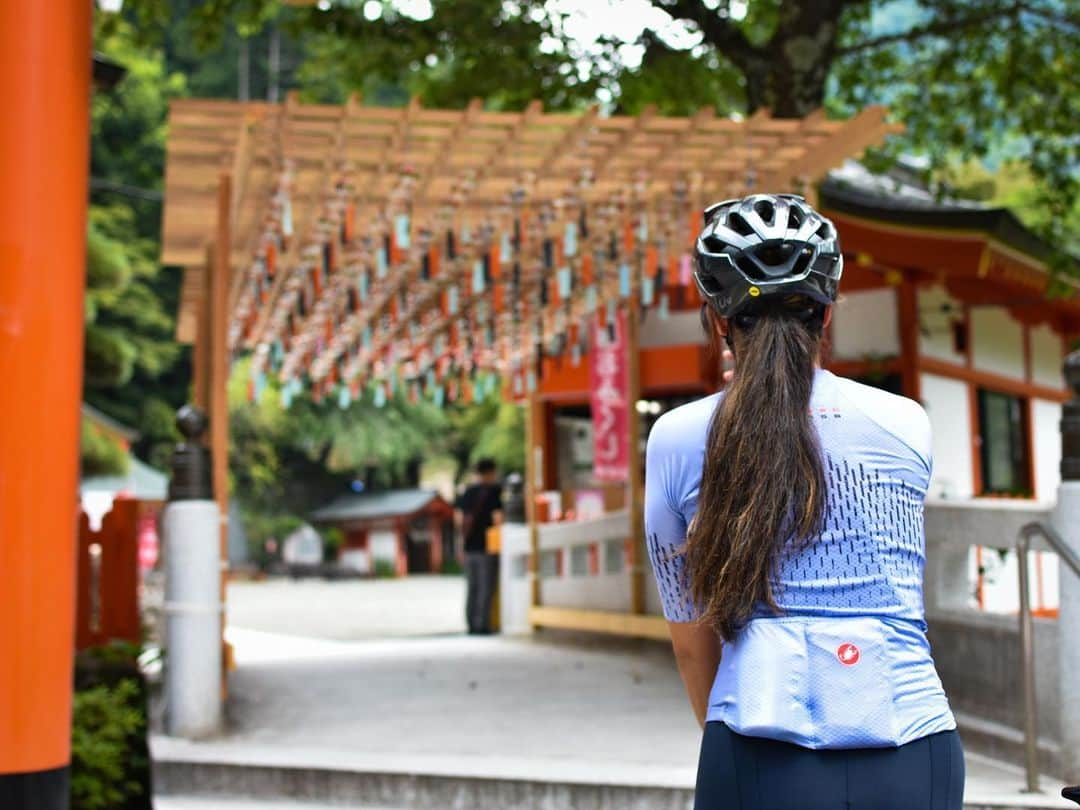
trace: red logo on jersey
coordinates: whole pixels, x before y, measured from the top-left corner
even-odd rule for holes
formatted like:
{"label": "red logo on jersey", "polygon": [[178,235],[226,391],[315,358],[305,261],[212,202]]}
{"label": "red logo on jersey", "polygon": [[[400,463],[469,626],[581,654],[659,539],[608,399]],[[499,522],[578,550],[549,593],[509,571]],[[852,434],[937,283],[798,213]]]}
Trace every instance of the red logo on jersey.
{"label": "red logo on jersey", "polygon": [[840,662],[845,665],[850,666],[857,664],[860,658],[860,652],[857,646],[851,643],[843,643],[837,650],[837,656]]}

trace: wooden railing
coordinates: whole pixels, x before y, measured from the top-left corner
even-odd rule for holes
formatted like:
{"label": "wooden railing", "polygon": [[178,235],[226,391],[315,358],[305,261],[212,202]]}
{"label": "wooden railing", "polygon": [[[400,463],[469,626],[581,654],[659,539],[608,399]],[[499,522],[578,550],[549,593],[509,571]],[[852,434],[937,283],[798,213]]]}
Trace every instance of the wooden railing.
{"label": "wooden railing", "polygon": [[117,640],[139,643],[140,639],[140,621],[138,607],[137,528],[139,504],[133,498],[116,497],[99,530],[93,531],[85,511],[80,516],[77,553],[77,592],[76,651]]}

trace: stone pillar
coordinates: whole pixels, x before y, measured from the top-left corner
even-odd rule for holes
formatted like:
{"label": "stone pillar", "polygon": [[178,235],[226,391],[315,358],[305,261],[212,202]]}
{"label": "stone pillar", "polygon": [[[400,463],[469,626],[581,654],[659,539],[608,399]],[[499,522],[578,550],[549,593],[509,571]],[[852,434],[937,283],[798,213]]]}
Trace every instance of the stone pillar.
{"label": "stone pillar", "polygon": [[[1070,783],[1080,782],[1080,578],[1063,563],[1060,567],[1060,613],[1058,622],[1059,686],[1059,711],[1062,718],[1062,738],[1061,755],[1063,774]],[[1067,356],[1065,363],[1065,377],[1074,397],[1064,405],[1061,426],[1062,440],[1061,483],[1052,522],[1064,541],[1076,550],[1080,550],[1080,350]]]}
{"label": "stone pillar", "polygon": [[220,512],[213,496],[210,453],[199,441],[207,426],[206,416],[192,406],[186,406],[179,411],[177,423],[186,440],[178,446],[173,457],[173,473],[169,490],[169,501],[162,518],[165,553],[166,590],[164,607],[166,616],[165,715],[166,730],[170,735],[194,739],[211,736],[219,732],[221,724],[222,650],[222,602],[220,596]]}

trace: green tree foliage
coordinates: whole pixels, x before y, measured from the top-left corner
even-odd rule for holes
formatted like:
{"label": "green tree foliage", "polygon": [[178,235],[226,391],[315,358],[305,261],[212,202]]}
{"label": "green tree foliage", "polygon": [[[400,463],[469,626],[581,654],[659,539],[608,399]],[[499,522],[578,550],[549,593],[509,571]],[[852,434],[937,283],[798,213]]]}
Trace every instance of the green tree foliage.
{"label": "green tree foliage", "polygon": [[[411,17],[386,0],[376,20],[362,13],[372,5],[352,0],[334,0],[321,8],[289,9],[280,20],[308,43],[299,77],[320,99],[340,101],[345,90],[388,84],[420,96],[425,103],[461,107],[472,97],[484,97],[493,108],[519,108],[535,97],[551,108],[578,107],[600,94],[618,108],[634,112],[651,103],[666,112],[684,112],[709,104],[724,112],[767,107],[781,117],[798,117],[825,105],[844,114],[870,103],[887,103],[908,129],[890,148],[926,153],[937,170],[956,160],[1013,158],[1028,167],[1037,185],[1036,204],[1048,213],[1042,233],[1056,245],[1073,243],[1069,212],[1079,190],[1076,120],[1080,120],[1080,3],[1076,0],[890,0],[650,0],[656,10],[636,37],[640,66],[624,38],[602,35],[592,43],[577,42],[568,33],[566,5],[536,0],[430,0],[433,12],[426,20]],[[220,38],[224,20],[235,14],[249,21],[270,18],[278,5],[271,0],[214,0],[195,19],[196,38],[205,43]],[[133,0],[144,20],[164,20],[161,0]],[[623,0],[596,0],[589,13],[619,15]]]}
{"label": "green tree foliage", "polygon": [[129,465],[129,458],[125,449],[115,440],[84,417],[81,423],[81,472],[84,477],[111,475],[122,475],[127,473]]}
{"label": "green tree foliage", "polygon": [[[1080,4],[1075,0],[984,0],[978,4],[956,0],[919,0],[895,31],[875,33],[874,4],[857,4],[845,17],[832,79],[836,86],[835,107],[848,111],[875,98],[889,103],[895,117],[905,123],[908,132],[891,147],[915,149],[928,155],[936,171],[955,163],[975,159],[997,166],[1005,161],[1007,174],[1019,170],[1028,176],[1027,192],[1021,198],[1000,197],[1050,244],[1064,250],[1075,247],[1080,236],[1074,210],[1080,191],[1080,140],[1075,136],[1080,115]],[[1057,263],[1064,269],[1070,264],[1062,255]]]}
{"label": "green tree foliage", "polygon": [[459,473],[464,473],[481,458],[491,458],[495,460],[500,473],[523,472],[525,465],[525,426],[524,409],[520,406],[493,397],[482,402],[452,409],[448,412],[452,428],[452,439],[449,449],[458,464]]}
{"label": "green tree foliage", "polygon": [[179,299],[179,272],[161,268],[158,259],[167,104],[186,89],[182,74],[167,73],[160,52],[141,48],[130,25],[115,15],[98,13],[95,18],[95,49],[122,65],[127,73],[115,89],[94,94],[91,112],[91,203],[87,269],[88,273],[85,398],[107,414],[137,429],[142,437],[133,450],[156,467],[164,466],[176,437],[172,414],[186,399],[190,375],[184,353],[174,339],[174,315]]}
{"label": "green tree foliage", "polygon": [[399,398],[392,399],[378,408],[368,398],[352,402],[344,409],[336,402],[316,403],[302,396],[284,409],[276,382],[270,381],[258,402],[248,401],[249,362],[245,360],[235,366],[229,385],[231,490],[241,505],[247,530],[257,544],[272,535],[279,539],[295,525],[295,518],[304,516],[337,494],[346,492],[350,481],[360,478],[372,486],[386,488],[411,485],[410,475],[417,461],[440,453],[447,443],[448,420],[445,412],[426,402],[411,405]]}

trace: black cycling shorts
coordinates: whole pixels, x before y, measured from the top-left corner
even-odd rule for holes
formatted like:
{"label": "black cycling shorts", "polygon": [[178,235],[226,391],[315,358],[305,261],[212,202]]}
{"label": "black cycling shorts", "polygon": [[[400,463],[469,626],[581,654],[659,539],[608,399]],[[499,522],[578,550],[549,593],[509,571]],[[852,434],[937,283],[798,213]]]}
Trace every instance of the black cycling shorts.
{"label": "black cycling shorts", "polygon": [[965,767],[961,743],[957,731],[942,732],[893,748],[812,750],[790,743],[736,734],[720,722],[708,722],[704,731],[699,761],[694,810],[962,810]]}

